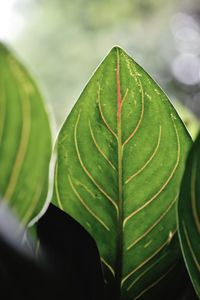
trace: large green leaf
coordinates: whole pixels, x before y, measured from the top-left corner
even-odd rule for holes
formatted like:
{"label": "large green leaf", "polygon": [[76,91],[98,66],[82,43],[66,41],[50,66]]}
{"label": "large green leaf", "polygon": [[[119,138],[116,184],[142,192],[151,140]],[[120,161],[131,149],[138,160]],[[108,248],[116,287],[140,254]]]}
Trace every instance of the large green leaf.
{"label": "large green leaf", "polygon": [[35,84],[26,71],[5,46],[0,43],[0,194],[1,198],[8,202],[22,222],[26,224],[40,212],[46,198],[48,187],[48,176],[49,162],[51,154],[51,134],[48,119],[41,96]]}
{"label": "large green leaf", "polygon": [[179,236],[182,250],[185,262],[197,294],[200,299],[200,133],[193,146],[188,158],[184,175],[182,180],[180,197],[178,203],[178,214]]}
{"label": "large green leaf", "polygon": [[120,48],[113,48],[87,85],[74,108],[64,124],[58,136],[58,156],[55,174],[55,185],[53,202],[80,222],[92,236],[96,240],[105,269],[105,279],[114,299],[138,299],[149,294],[147,293],[168,275],[175,265],[178,254],[177,240],[171,243],[177,229],[175,214],[175,204],[178,196],[180,180],[183,172],[185,158],[191,142],[190,138],[180,119],[163,92],[145,71],[137,64]]}

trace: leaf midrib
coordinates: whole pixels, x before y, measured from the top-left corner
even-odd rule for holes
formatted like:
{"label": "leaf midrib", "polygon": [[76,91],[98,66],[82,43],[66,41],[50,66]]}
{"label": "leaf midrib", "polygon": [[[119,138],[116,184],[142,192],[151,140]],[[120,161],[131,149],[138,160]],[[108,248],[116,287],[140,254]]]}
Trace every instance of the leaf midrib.
{"label": "leaf midrib", "polygon": [[121,289],[122,267],[123,261],[122,263],[123,251],[123,219],[124,215],[123,210],[123,193],[122,172],[122,165],[123,153],[122,138],[121,117],[122,101],[121,92],[120,71],[120,64],[119,51],[120,50],[116,49],[117,56],[116,69],[116,77],[117,99],[117,131],[118,153],[118,209],[119,213],[118,218],[118,232],[117,237],[118,241],[117,246],[116,269],[116,285],[117,291],[116,296],[117,294],[120,300]]}

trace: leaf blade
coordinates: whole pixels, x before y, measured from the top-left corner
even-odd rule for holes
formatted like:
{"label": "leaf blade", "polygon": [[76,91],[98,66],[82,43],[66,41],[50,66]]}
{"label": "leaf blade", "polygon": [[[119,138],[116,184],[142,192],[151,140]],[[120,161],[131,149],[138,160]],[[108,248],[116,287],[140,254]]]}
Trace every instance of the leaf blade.
{"label": "leaf blade", "polygon": [[48,172],[51,153],[51,133],[47,113],[44,107],[43,101],[39,91],[31,77],[20,63],[15,58],[12,54],[2,43],[0,46],[0,84],[1,88],[0,99],[0,114],[1,118],[0,133],[0,188],[1,198],[8,202],[20,219],[23,224],[26,224],[39,213],[44,204],[46,198],[48,186]]}
{"label": "leaf blade", "polygon": [[199,274],[200,270],[199,255],[199,238],[200,230],[199,207],[198,201],[199,197],[199,189],[198,184],[199,180],[200,168],[199,152],[200,146],[200,137],[199,134],[190,152],[187,160],[186,167],[181,186],[181,190],[180,197],[178,204],[178,210],[177,215],[179,227],[179,237],[183,255],[190,277],[198,297],[200,297],[200,287]]}
{"label": "leaf blade", "polygon": [[[80,222],[96,240],[102,259],[110,275],[105,275],[115,293],[116,299],[128,299],[141,293],[141,283],[145,288],[145,284],[151,285],[153,278],[156,283],[172,266],[178,255],[177,240],[172,247],[171,241],[176,231],[175,211],[173,205],[176,200],[185,157],[190,145],[190,139],[182,123],[165,95],[144,70],[139,66],[120,48],[114,48],[105,59],[89,82],[62,128],[58,138],[58,165],[55,181],[55,185],[60,195],[58,200],[54,192],[54,202]],[[159,267],[155,274],[146,276],[148,272],[130,289],[130,285],[147,269],[159,259],[165,253],[165,265]],[[160,230],[164,232],[158,240],[157,235]],[[83,201],[93,213],[84,208]],[[95,222],[95,216],[103,222]],[[154,185],[147,184],[153,180]],[[140,188],[145,186],[145,190]]]}

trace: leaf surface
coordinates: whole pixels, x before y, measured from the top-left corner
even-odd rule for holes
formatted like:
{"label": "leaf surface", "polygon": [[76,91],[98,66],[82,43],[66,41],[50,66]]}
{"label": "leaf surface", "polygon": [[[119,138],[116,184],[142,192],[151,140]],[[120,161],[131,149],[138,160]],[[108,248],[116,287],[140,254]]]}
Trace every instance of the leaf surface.
{"label": "leaf surface", "polygon": [[90,233],[97,243],[105,270],[104,274],[107,287],[114,299],[137,299],[145,297],[172,271],[175,266],[179,250],[177,240],[173,238],[177,230],[175,214],[175,206],[178,195],[180,181],[183,171],[184,163],[191,141],[186,129],[165,95],[148,74],[121,49],[116,47],[107,56],[90,80],[63,126],[59,134],[57,143],[58,149],[58,157],[55,174],[55,185],[53,202],[76,219]]}
{"label": "leaf surface", "polygon": [[0,43],[0,192],[1,198],[8,202],[18,216],[22,223],[26,224],[39,213],[44,204],[46,198],[48,186],[48,176],[49,162],[51,154],[51,134],[48,119],[40,93],[34,82],[26,71],[5,46]]}
{"label": "leaf surface", "polygon": [[196,140],[192,148],[187,161],[186,167],[181,186],[181,190],[180,197],[178,203],[178,214],[179,236],[182,250],[185,262],[190,276],[198,297],[200,297],[200,134]]}

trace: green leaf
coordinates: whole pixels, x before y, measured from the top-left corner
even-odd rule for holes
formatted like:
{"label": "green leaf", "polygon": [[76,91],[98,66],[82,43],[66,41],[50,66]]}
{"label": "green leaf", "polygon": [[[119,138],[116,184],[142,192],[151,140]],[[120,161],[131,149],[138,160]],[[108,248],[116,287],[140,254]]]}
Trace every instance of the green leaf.
{"label": "green leaf", "polygon": [[197,294],[200,299],[200,134],[199,134],[192,148],[188,158],[181,186],[181,190],[180,197],[178,203],[178,213],[179,237],[184,258],[188,271]]}
{"label": "green leaf", "polygon": [[180,102],[176,101],[174,104],[175,107],[177,111],[181,117],[192,138],[194,140],[195,140],[198,134],[200,126],[200,123],[197,117],[185,106]]}
{"label": "green leaf", "polygon": [[178,195],[180,182],[183,171],[185,158],[191,143],[190,137],[174,109],[163,92],[145,71],[137,64],[120,48],[113,48],[92,77],[63,126],[58,137],[58,156],[55,174],[55,185],[53,202],[76,219],[92,236],[96,240],[105,269],[105,280],[109,289],[111,289],[113,299],[137,299],[147,295],[149,291],[166,277],[174,267],[179,251],[177,240],[173,238],[177,230],[175,214],[175,205]]}
{"label": "green leaf", "polygon": [[35,84],[27,72],[4,45],[0,44],[0,194],[1,198],[8,202],[20,219],[22,223],[26,224],[39,213],[44,204],[46,198],[48,186],[48,175],[49,163],[52,149],[51,142],[51,135],[48,118],[41,96]]}

